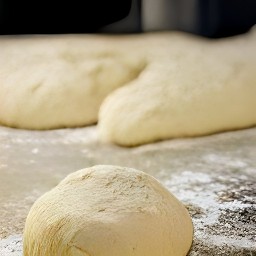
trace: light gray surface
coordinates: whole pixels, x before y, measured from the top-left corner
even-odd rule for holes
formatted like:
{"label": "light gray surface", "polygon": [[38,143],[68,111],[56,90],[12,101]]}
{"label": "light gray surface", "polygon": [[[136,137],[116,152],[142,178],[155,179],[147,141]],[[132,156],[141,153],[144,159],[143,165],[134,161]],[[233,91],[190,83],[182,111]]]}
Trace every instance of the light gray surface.
{"label": "light gray surface", "polygon": [[87,128],[55,130],[51,131],[25,131],[0,127],[0,256],[20,256],[22,249],[21,236],[26,216],[32,204],[39,196],[53,187],[68,174],[79,169],[98,164],[105,164],[118,165],[136,168],[148,172],[157,178],[186,205],[192,217],[195,231],[193,246],[189,255],[256,255],[256,133],[256,129],[251,129],[191,139],[179,139],[160,142],[133,148],[123,148],[112,145],[103,144],[98,141],[96,126]]}

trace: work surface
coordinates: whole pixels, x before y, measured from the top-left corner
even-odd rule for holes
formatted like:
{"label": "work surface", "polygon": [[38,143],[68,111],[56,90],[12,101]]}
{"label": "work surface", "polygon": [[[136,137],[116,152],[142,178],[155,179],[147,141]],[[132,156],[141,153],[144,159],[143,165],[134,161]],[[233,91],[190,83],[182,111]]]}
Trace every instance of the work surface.
{"label": "work surface", "polygon": [[0,127],[0,256],[22,256],[22,232],[27,214],[34,201],[41,195],[53,187],[68,174],[77,170],[97,164],[107,164],[131,167],[147,172],[158,179],[185,204],[192,217],[194,225],[194,240],[190,255],[212,255],[256,255],[256,128],[213,135],[199,138],[170,140],[132,148],[125,148],[104,144],[98,141],[96,126],[86,128],[54,130],[50,131],[27,131]]}

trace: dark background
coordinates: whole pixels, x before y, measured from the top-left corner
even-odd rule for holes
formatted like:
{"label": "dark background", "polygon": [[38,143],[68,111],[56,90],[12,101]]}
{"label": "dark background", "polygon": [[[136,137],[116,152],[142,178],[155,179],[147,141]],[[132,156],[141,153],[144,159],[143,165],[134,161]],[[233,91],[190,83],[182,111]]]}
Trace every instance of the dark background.
{"label": "dark background", "polygon": [[12,34],[35,33],[39,34],[44,33],[88,33],[95,32],[100,28],[105,25],[112,23],[121,19],[128,15],[130,10],[131,4],[131,0],[116,0],[104,1],[94,0],[88,1],[74,0],[70,1],[50,0],[36,0],[32,1],[28,0],[0,0],[0,34]]}
{"label": "dark background", "polygon": [[[77,33],[96,33],[104,31],[104,26],[115,23],[121,20],[125,20],[129,15],[132,5],[136,5],[136,12],[130,18],[129,22],[130,26],[129,29],[122,27],[122,24],[109,31],[116,33],[133,33],[142,32],[143,28],[141,24],[141,0],[94,0],[88,1],[74,0],[70,1],[48,0],[36,0],[32,1],[28,0],[0,0],[0,34],[42,34]],[[169,24],[171,29],[184,31],[208,37],[222,37],[234,35],[246,32],[256,23],[256,0],[168,0],[172,9],[169,14],[175,13],[176,20],[171,19],[174,24]],[[188,27],[183,20],[189,18],[187,16],[191,16],[192,21]],[[187,1],[193,1],[194,8],[190,10]]]}

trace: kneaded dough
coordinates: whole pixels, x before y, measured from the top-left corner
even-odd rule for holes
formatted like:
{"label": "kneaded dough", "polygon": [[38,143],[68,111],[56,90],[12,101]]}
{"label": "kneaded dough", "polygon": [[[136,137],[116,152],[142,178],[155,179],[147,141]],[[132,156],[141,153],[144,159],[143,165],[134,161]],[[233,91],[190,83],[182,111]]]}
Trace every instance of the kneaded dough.
{"label": "kneaded dough", "polygon": [[66,127],[73,127],[89,125],[97,122],[98,110],[103,100],[110,92],[119,87],[136,78],[145,65],[143,58],[131,52],[120,51],[118,39],[114,39],[109,36],[92,36],[88,35],[80,36],[62,35],[64,36],[45,36],[23,37],[1,37],[0,43],[0,124],[12,127],[31,129],[48,129]]}
{"label": "kneaded dough", "polygon": [[51,256],[55,255],[70,256],[170,256],[186,256],[191,245],[193,229],[191,219],[185,207],[165,188],[153,177],[141,171],[129,168],[114,166],[101,165],[88,168],[75,172],[66,177],[60,184],[37,200],[30,210],[26,222],[23,241],[24,245],[23,256]]}
{"label": "kneaded dough", "polygon": [[126,86],[118,89],[108,96],[101,106],[99,116],[99,132],[101,140],[115,143],[126,146],[133,146],[170,138],[205,135],[228,130],[232,130],[250,127],[256,125],[256,33],[253,31],[248,34],[226,39],[212,40],[195,40],[187,47],[178,40],[176,48],[170,45],[170,51],[166,45],[164,49],[158,48],[159,58],[154,54],[142,74]]}

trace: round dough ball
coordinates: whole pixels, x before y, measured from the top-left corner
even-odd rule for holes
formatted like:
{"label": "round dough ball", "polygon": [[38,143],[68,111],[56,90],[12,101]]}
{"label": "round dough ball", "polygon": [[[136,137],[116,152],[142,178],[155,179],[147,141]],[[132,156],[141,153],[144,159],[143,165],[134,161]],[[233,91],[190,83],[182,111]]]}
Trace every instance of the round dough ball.
{"label": "round dough ball", "polygon": [[230,130],[246,128],[256,125],[256,37],[254,33],[233,38],[216,41],[209,41],[205,40],[193,42],[193,47],[176,48],[176,53],[168,51],[166,47],[166,56],[159,59],[153,59],[139,77],[125,86],[116,90],[106,98],[101,106],[99,114],[99,132],[101,140],[125,146],[133,146],[170,138],[200,136]]}
{"label": "round dough ball", "polygon": [[98,111],[101,103],[106,96],[115,89],[136,78],[145,65],[143,58],[138,58],[138,55],[121,51],[114,45],[119,42],[110,37],[90,36],[79,36],[81,37],[64,36],[60,36],[13,38],[0,38],[0,124],[12,127],[30,129],[49,129],[67,127],[77,127],[92,124],[97,122]]}
{"label": "round dough ball", "polygon": [[191,219],[185,207],[165,188],[153,177],[141,171],[124,167],[100,165],[80,170],[69,175],[53,189],[45,194],[35,202],[30,211],[27,218],[24,233],[24,256],[51,256],[55,255],[70,256],[167,256],[185,256],[191,246],[193,229]]}

